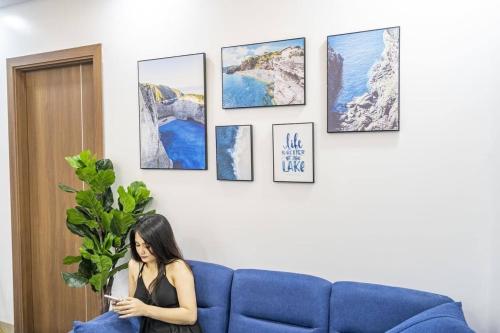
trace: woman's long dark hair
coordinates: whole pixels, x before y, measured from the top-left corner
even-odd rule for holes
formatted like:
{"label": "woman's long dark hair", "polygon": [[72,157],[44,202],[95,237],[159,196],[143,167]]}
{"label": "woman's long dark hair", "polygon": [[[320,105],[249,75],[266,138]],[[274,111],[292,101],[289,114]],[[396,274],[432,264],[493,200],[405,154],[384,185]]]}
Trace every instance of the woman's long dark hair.
{"label": "woman's long dark hair", "polygon": [[179,259],[183,260],[183,257],[178,247],[170,224],[166,218],[159,214],[154,214],[150,215],[147,215],[139,219],[136,225],[130,232],[130,241],[132,258],[138,262],[142,261],[135,246],[135,236],[137,232],[147,245],[156,259],[158,268],[158,274],[151,284],[151,288],[150,292],[154,295],[154,292],[162,277],[165,276],[165,266]]}

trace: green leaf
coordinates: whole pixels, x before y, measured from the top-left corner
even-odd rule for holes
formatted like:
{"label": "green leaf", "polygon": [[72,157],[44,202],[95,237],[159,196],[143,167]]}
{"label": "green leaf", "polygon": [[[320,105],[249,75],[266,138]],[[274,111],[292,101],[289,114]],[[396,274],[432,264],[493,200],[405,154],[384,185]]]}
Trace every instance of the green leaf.
{"label": "green leaf", "polygon": [[114,202],[113,193],[110,187],[108,187],[104,193],[103,193],[101,198],[103,207],[106,212],[109,212],[112,208],[112,206]]}
{"label": "green leaf", "polygon": [[121,238],[118,236],[116,236],[113,241],[113,246],[116,248],[120,247],[122,243]]}
{"label": "green leaf", "polygon": [[111,160],[107,159],[101,159],[96,162],[96,168],[98,171],[111,169],[112,171],[113,167],[113,164]]}
{"label": "green leaf", "polygon": [[113,241],[115,237],[112,233],[108,233],[105,238],[104,240],[103,249],[108,250],[110,249],[113,243]]}
{"label": "green leaf", "polygon": [[89,259],[82,259],[81,263],[80,261],[78,272],[83,276],[88,279],[95,273],[97,269],[96,265],[92,263],[89,255]]}
{"label": "green leaf", "polygon": [[122,258],[127,254],[128,250],[128,248],[126,248],[121,251],[115,253],[112,257],[113,261],[115,261],[115,262]]}
{"label": "green leaf", "polygon": [[91,259],[91,255],[87,250],[86,248],[82,246],[79,250],[82,257],[82,258],[90,260]]}
{"label": "green leaf", "polygon": [[110,277],[113,276],[120,271],[128,268],[128,262],[125,263],[115,268],[111,271],[109,275]]}
{"label": "green leaf", "polygon": [[88,208],[95,217],[97,213],[102,207],[101,203],[97,200],[95,193],[91,190],[86,190],[84,191],[79,191],[76,195],[76,201],[78,205]]}
{"label": "green leaf", "polygon": [[145,208],[153,199],[154,198],[150,197],[140,203],[136,205],[134,212],[135,214],[143,212]]}
{"label": "green leaf", "polygon": [[120,236],[127,234],[131,226],[135,224],[136,222],[135,218],[131,214],[127,213],[117,210],[113,210],[113,218],[111,222],[111,230],[115,235]]}
{"label": "green leaf", "polygon": [[63,264],[65,265],[69,265],[80,262],[82,259],[82,257],[80,256],[66,256],[63,260]]}
{"label": "green leaf", "polygon": [[[72,224],[67,221],[66,220],[66,225],[67,227],[72,233],[81,237],[84,237],[86,234],[86,230],[83,228],[87,228],[83,225],[78,225]],[[89,231],[90,233],[90,230]]]}
{"label": "green leaf", "polygon": [[104,192],[114,183],[115,179],[115,174],[114,170],[110,169],[102,171],[99,171],[93,179],[89,182],[94,190],[98,193],[102,193]]}
{"label": "green leaf", "polygon": [[59,182],[58,187],[65,192],[70,193],[75,193],[79,191],[71,187],[61,183],[60,184]]}
{"label": "green leaf", "polygon": [[123,211],[127,213],[133,212],[136,203],[134,197],[128,193],[124,190],[123,186],[119,186],[118,190],[119,196],[119,201],[123,207]]}
{"label": "green leaf", "polygon": [[74,273],[62,272],[62,276],[64,281],[69,287],[80,288],[85,286],[85,285],[88,281],[84,276],[79,273]]}
{"label": "green leaf", "polygon": [[106,213],[105,211],[101,211],[99,215],[100,215],[100,219],[104,230],[107,232],[111,232],[111,221],[113,217],[113,214],[111,213]]}
{"label": "green leaf", "polygon": [[75,155],[77,156],[73,156],[65,157],[65,159],[68,163],[73,169],[78,169],[84,166],[80,159],[79,155]]}
{"label": "green leaf", "polygon": [[89,167],[90,166],[94,168],[95,168],[96,160],[95,156],[93,156],[91,151],[89,150],[84,150],[79,155],[81,162],[83,162],[85,166]]}
{"label": "green leaf", "polygon": [[72,224],[76,225],[85,224],[88,220],[86,216],[81,212],[78,210],[74,208],[71,208],[67,210],[67,221]]}
{"label": "green leaf", "polygon": [[94,242],[91,238],[85,237],[84,237],[83,241],[83,245],[87,250],[90,249],[94,249]]}
{"label": "green leaf", "polygon": [[91,260],[97,267],[97,271],[102,273],[104,272],[108,273],[112,266],[112,259],[107,256],[103,255],[100,256],[96,254],[91,256]]}
{"label": "green leaf", "polygon": [[93,287],[94,287],[95,291],[100,292],[106,280],[106,278],[104,274],[99,273],[94,275],[89,279],[89,281]]}
{"label": "green leaf", "polygon": [[97,175],[97,171],[96,171],[94,166],[87,166],[76,170],[76,174],[80,180],[81,180],[89,184],[91,184],[91,183],[96,176]]}

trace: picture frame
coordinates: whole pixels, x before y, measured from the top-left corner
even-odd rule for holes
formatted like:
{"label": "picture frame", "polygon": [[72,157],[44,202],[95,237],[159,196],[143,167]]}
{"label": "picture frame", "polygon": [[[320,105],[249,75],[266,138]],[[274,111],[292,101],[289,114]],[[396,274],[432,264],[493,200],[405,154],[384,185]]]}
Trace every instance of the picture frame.
{"label": "picture frame", "polygon": [[140,169],[202,170],[207,170],[207,121],[206,80],[206,53],[195,53],[191,54],[143,60],[138,61],[137,67],[138,73],[139,126],[140,140]]}
{"label": "picture frame", "polygon": [[314,148],[314,122],[307,122],[303,123],[272,124],[273,152],[273,182],[279,182],[310,183],[315,183]]}
{"label": "picture frame", "polygon": [[231,46],[221,48],[222,103],[222,109],[235,109],[263,107],[306,105],[306,60],[305,37]]}
{"label": "picture frame", "polygon": [[217,180],[232,181],[254,181],[253,164],[253,125],[225,125],[215,127],[216,137],[216,158]]}
{"label": "picture frame", "polygon": [[400,131],[400,26],[391,27],[333,35],[327,36],[327,133],[376,132]]}

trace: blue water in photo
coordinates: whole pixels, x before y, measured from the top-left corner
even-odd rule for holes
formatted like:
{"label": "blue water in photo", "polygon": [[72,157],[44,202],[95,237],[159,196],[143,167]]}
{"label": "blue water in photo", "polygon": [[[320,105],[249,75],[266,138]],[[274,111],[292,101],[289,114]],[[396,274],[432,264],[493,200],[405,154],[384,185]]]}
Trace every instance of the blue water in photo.
{"label": "blue water in photo", "polygon": [[216,141],[217,145],[216,149],[217,171],[217,179],[224,180],[236,180],[236,176],[234,172],[234,168],[233,165],[234,161],[231,152],[234,148],[236,142],[236,138],[238,131],[239,126],[226,126],[222,127],[216,127]]}
{"label": "blue water in photo", "polygon": [[328,37],[328,46],[343,57],[343,70],[342,87],[333,111],[338,112],[345,112],[347,103],[353,100],[354,97],[360,96],[367,92],[370,70],[375,63],[379,61],[384,48],[383,35],[385,29],[358,33],[335,36]]}
{"label": "blue water in photo", "polygon": [[267,93],[267,84],[263,82],[247,76],[236,74],[223,74],[223,108],[240,107],[263,106],[273,105],[272,98]]}
{"label": "blue water in photo", "polygon": [[166,151],[168,156],[174,163],[174,169],[205,169],[206,158],[205,157],[205,125],[192,120],[174,120],[159,127],[160,134],[162,143]]}

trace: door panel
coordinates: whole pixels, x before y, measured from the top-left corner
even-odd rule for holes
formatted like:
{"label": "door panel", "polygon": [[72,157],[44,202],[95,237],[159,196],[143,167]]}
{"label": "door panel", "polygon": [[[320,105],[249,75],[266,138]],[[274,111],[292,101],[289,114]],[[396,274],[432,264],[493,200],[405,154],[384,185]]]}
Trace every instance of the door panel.
{"label": "door panel", "polygon": [[84,65],[76,64],[67,66],[29,71],[25,75],[26,89],[27,132],[28,143],[31,246],[31,276],[34,331],[42,333],[49,332],[68,332],[71,328],[72,320],[86,320],[88,315],[86,289],[67,287],[61,278],[61,271],[75,271],[77,266],[62,266],[62,260],[67,255],[78,255],[80,239],[68,231],[65,224],[65,210],[74,205],[74,195],[63,192],[56,186],[60,182],[81,189],[83,185],[76,177],[63,157],[76,154],[84,148],[84,139],[87,135],[82,127],[84,120],[82,104],[84,100],[88,101],[92,96],[85,96],[84,92],[92,91],[92,81],[84,80],[82,73],[92,64]]}

